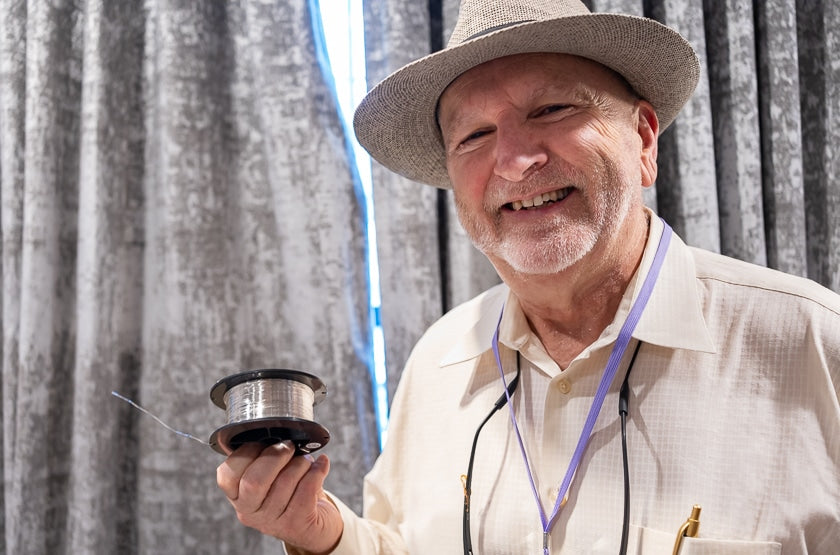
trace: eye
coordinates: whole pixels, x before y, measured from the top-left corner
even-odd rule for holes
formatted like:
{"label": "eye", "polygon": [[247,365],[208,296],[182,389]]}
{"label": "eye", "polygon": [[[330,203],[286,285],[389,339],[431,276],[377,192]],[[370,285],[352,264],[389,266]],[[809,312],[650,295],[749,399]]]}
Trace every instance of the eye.
{"label": "eye", "polygon": [[480,129],[472,132],[462,139],[458,145],[459,146],[464,146],[468,145],[472,142],[477,140],[489,134],[491,130],[487,129]]}
{"label": "eye", "polygon": [[487,131],[485,130],[480,130],[472,133],[465,138],[462,142],[466,142],[479,138],[487,133]]}
{"label": "eye", "polygon": [[532,117],[539,117],[552,114],[563,111],[569,108],[571,105],[561,104],[551,104],[540,108],[533,113]]}

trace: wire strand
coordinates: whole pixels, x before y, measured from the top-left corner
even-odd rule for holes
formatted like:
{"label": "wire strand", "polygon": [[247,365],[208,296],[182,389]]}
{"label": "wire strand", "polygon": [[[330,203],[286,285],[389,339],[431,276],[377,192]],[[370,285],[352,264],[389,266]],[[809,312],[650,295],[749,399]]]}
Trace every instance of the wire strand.
{"label": "wire strand", "polygon": [[166,429],[180,436],[191,439],[205,445],[209,445],[208,442],[188,433],[180,431],[172,427],[155,415],[135,402],[113,390],[110,394],[128,403],[135,408],[144,413],[150,416]]}

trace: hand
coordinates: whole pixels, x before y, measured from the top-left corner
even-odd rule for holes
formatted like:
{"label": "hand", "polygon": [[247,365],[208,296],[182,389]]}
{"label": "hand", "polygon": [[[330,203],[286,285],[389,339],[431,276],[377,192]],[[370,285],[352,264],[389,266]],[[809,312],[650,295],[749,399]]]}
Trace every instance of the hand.
{"label": "hand", "polygon": [[329,471],[329,460],[324,454],[313,460],[310,455],[294,457],[295,448],[291,442],[284,442],[265,447],[253,442],[245,444],[232,453],[217,469],[217,483],[235,509],[240,522],[263,533],[278,538],[291,545],[313,553],[329,553],[337,544],[343,531],[343,522],[338,510],[323,491],[323,483]]}

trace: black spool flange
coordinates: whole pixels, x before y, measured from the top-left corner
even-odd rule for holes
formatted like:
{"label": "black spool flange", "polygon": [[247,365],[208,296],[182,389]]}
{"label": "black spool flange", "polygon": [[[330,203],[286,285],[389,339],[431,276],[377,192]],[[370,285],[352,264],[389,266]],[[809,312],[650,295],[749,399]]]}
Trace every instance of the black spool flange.
{"label": "black spool flange", "polygon": [[[210,446],[219,453],[228,455],[245,443],[255,442],[266,446],[288,440],[295,445],[297,455],[312,453],[320,449],[329,442],[330,435],[327,429],[315,422],[303,418],[284,416],[278,416],[231,422],[213,432],[209,440]],[[285,369],[260,369],[246,371],[226,377],[220,380],[211,388],[210,397],[215,405],[227,411],[225,394],[234,387],[245,382],[260,380],[277,380],[296,381],[307,385],[314,393],[313,405],[320,403],[326,396],[326,388],[323,382],[315,376],[301,371]]]}

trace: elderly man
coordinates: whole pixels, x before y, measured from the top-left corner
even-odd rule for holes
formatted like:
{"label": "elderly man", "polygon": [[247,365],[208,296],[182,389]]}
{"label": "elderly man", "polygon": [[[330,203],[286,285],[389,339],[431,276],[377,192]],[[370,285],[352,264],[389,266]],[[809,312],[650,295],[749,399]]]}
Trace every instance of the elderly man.
{"label": "elderly man", "polygon": [[505,282],[443,316],[416,345],[394,399],[389,443],[365,483],[364,519],[322,490],[328,459],[293,458],[290,446],[244,446],[219,467],[218,481],[244,523],[285,541],[289,551],[321,553],[617,553],[835,553],[840,541],[840,297],[811,282],[685,246],[642,202],[641,190],[656,180],[658,133],[671,123],[696,86],[699,64],[689,45],[678,34],[651,20],[613,14],[591,14],[576,0],[465,1],[448,48],[397,71],[370,92],[356,113],[356,130],[362,144],[387,167],[416,180],[454,190],[460,221],[477,247],[489,258]]}

